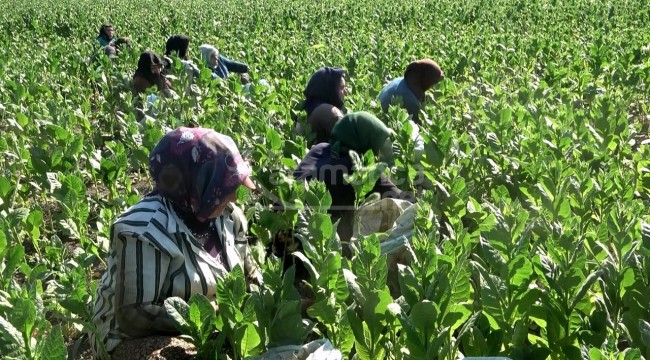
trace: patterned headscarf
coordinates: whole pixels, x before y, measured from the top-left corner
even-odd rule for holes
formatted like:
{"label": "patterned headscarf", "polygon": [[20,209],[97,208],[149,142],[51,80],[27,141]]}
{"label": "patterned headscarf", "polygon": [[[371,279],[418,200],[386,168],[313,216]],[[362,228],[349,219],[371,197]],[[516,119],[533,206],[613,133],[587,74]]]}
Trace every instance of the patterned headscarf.
{"label": "patterned headscarf", "polygon": [[155,191],[170,200],[177,206],[187,212],[194,214],[200,222],[206,221],[213,212],[242,184],[254,190],[254,186],[249,178],[251,170],[241,156],[234,142],[230,137],[205,128],[191,128],[181,127],[166,134],[157,145],[151,153],[149,171],[155,182]]}

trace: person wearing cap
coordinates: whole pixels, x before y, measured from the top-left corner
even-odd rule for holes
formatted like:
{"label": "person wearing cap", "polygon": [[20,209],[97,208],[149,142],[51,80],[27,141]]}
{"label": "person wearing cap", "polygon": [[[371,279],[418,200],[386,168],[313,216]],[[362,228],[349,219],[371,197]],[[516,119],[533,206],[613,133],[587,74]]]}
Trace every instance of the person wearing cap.
{"label": "person wearing cap", "polygon": [[[386,145],[389,141],[391,130],[382,122],[370,113],[361,111],[350,113],[344,116],[334,125],[328,143],[321,143],[312,147],[293,173],[294,178],[301,180],[317,180],[323,182],[331,196],[332,202],[329,211],[333,221],[340,220],[337,230],[341,242],[349,242],[352,237],[356,195],[353,186],[344,180],[344,174],[352,174],[354,170],[349,151],[353,150],[361,156],[371,149],[375,155],[381,157]],[[377,192],[383,198],[401,198],[412,200],[410,194],[402,192],[390,181],[386,175],[382,174],[369,194]]]}
{"label": "person wearing cap", "polygon": [[249,80],[247,74],[249,71],[249,67],[247,64],[238,62],[230,59],[222,55],[214,46],[207,44],[202,44],[199,48],[203,62],[204,62],[205,66],[211,70],[213,79],[219,78],[224,79],[229,77],[230,73],[239,73],[242,77],[242,83],[245,85]]}
{"label": "person wearing cap", "polygon": [[97,291],[93,319],[97,332],[91,336],[94,354],[98,359],[105,359],[103,348],[113,359],[129,357],[124,349],[135,344],[146,352],[158,346],[161,336],[169,338],[178,334],[164,307],[164,299],[176,296],[188,300],[194,293],[199,293],[214,301],[217,283],[236,266],[241,266],[249,283],[262,284],[261,275],[249,251],[246,235],[247,223],[244,214],[234,203],[239,186],[254,189],[249,166],[245,163],[232,139],[210,129],[181,127],[166,134],[150,154],[149,169],[154,185],[153,191],[127,210],[112,224],[106,271],[101,278]]}
{"label": "person wearing cap", "polygon": [[334,126],[343,116],[346,111],[344,104],[346,89],[345,72],[342,68],[329,67],[325,67],[316,71],[311,77],[303,93],[305,98],[302,104],[302,109],[307,113],[307,121],[311,133],[305,134],[307,138],[309,146],[329,141],[330,134]]}
{"label": "person wearing cap", "polygon": [[380,93],[378,97],[383,111],[387,112],[391,104],[398,103],[411,115],[414,122],[420,124],[419,113],[425,98],[425,93],[435,85],[442,81],[445,77],[444,73],[436,62],[430,59],[424,59],[412,62],[407,66],[403,77],[396,78],[385,86]]}

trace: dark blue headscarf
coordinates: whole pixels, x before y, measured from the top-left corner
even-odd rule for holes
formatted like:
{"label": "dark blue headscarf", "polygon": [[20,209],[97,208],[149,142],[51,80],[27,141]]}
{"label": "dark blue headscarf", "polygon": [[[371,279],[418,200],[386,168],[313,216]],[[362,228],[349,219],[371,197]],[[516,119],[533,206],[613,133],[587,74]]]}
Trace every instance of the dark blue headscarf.
{"label": "dark blue headscarf", "polygon": [[327,67],[317,70],[311,77],[303,93],[305,97],[305,99],[302,106],[309,116],[315,108],[324,103],[337,107],[339,110],[344,111],[344,105],[338,94],[338,86],[345,73],[344,69],[338,68]]}

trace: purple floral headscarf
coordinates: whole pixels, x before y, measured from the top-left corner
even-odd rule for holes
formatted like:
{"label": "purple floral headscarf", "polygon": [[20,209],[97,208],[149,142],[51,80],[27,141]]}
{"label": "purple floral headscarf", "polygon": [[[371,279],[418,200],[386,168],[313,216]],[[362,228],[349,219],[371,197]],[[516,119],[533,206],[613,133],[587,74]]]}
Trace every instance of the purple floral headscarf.
{"label": "purple floral headscarf", "polygon": [[205,128],[191,128],[181,127],[166,134],[155,147],[150,156],[149,171],[155,182],[155,191],[168,199],[183,210],[193,213],[200,222],[204,222],[240,185],[253,186],[248,178],[251,174],[251,170],[242,158],[234,142],[230,137]]}

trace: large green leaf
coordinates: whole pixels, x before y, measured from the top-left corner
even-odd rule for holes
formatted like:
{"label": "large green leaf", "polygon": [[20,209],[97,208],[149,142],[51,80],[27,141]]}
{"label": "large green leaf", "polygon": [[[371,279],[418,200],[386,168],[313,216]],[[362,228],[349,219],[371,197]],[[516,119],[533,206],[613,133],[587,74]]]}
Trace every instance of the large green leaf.
{"label": "large green leaf", "polygon": [[23,339],[22,333],[17,328],[4,318],[5,317],[0,316],[0,338],[0,347],[1,353],[7,356],[17,357],[24,354],[25,347],[25,343]]}
{"label": "large green leaf", "polygon": [[39,350],[41,359],[54,360],[65,360],[68,354],[67,351],[62,333],[61,326],[57,324],[52,329],[46,336],[44,340],[39,344],[40,349]]}
{"label": "large green leaf", "polygon": [[165,309],[168,315],[178,330],[186,334],[191,334],[190,315],[190,307],[182,298],[178,297],[172,297],[165,299],[164,304]]}
{"label": "large green leaf", "polygon": [[35,304],[33,300],[25,298],[18,298],[15,303],[12,310],[10,319],[17,329],[19,329],[22,333],[28,335],[30,338],[36,322],[37,318],[37,313]]}
{"label": "large green leaf", "polygon": [[245,357],[253,355],[257,355],[256,347],[259,345],[261,340],[256,328],[253,324],[249,323],[236,328],[234,335],[236,339],[240,342],[241,346],[241,355]]}

